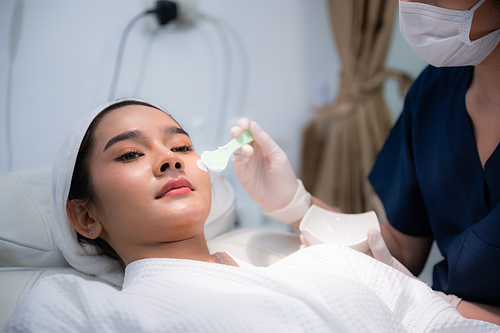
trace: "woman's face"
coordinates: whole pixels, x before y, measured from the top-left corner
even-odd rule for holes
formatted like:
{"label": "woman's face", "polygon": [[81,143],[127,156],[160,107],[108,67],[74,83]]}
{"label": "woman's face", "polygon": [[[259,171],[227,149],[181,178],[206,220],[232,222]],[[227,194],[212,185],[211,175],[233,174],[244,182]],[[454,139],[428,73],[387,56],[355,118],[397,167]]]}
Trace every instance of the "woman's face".
{"label": "woman's face", "polygon": [[[490,0],[486,0],[475,12],[470,33],[470,40],[472,41],[480,38],[500,28],[500,13]],[[411,0],[399,0],[403,2],[411,2],[422,3],[443,8],[457,10],[469,10],[477,4],[479,0],[417,0],[419,1]]]}
{"label": "woman's face", "polygon": [[150,107],[135,105],[115,110],[104,116],[94,132],[95,144],[90,161],[90,171],[96,202],[92,209],[95,218],[102,226],[101,238],[107,241],[122,258],[127,263],[138,257],[149,257],[166,244],[181,241],[195,237],[204,237],[203,230],[204,223],[209,214],[211,205],[211,184],[209,174],[197,166],[198,157],[194,151],[189,137],[171,117],[161,111]]}

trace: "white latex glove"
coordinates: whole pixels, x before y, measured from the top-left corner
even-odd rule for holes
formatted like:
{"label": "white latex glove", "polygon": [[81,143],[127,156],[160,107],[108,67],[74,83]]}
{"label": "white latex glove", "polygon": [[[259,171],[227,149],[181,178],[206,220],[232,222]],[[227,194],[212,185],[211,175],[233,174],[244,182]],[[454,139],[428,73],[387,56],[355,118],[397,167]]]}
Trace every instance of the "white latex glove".
{"label": "white latex glove", "polygon": [[388,249],[382,236],[378,230],[374,229],[369,229],[367,233],[368,244],[371,251],[372,255],[375,259],[392,267],[413,278],[418,280],[407,268],[396,259],[392,256]]}
{"label": "white latex glove", "polygon": [[296,176],[286,154],[267,133],[263,131],[257,123],[246,118],[242,118],[237,123],[237,125],[230,129],[230,133],[233,138],[241,135],[243,130],[249,129],[254,139],[253,143],[245,145],[234,153],[233,165],[237,178],[248,195],[262,207],[266,210],[270,212],[284,207],[291,202],[298,188]]}
{"label": "white latex glove", "polygon": [[435,291],[436,295],[437,294],[450,304],[456,309],[459,303],[461,302],[462,298],[452,294],[446,294],[440,291]]}
{"label": "white latex glove", "polygon": [[302,234],[301,233],[299,237],[301,244],[299,248],[299,249],[303,249],[310,246],[310,245]]}

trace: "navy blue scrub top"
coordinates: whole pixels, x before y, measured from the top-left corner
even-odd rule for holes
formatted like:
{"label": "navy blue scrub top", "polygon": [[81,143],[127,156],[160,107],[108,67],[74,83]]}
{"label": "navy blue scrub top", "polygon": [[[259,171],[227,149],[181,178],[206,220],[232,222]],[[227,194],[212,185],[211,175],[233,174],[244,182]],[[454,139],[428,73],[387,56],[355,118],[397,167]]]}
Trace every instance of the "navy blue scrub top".
{"label": "navy blue scrub top", "polygon": [[438,246],[445,259],[434,267],[433,278],[433,288],[449,294],[454,294],[467,300],[500,306],[500,144],[487,161],[483,170],[475,144],[472,125],[466,109],[465,96],[474,67],[437,68],[430,66],[425,69],[414,83],[407,95],[403,112],[391,132],[377,159],[369,178],[375,190],[384,204],[389,222],[402,233],[413,236],[434,236]]}

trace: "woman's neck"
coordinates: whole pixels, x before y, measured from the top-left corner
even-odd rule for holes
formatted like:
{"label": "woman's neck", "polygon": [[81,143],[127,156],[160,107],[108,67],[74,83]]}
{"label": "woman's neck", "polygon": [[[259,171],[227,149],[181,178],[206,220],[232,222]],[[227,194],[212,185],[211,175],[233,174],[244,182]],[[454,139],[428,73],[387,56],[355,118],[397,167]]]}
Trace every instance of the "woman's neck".
{"label": "woman's neck", "polygon": [[500,106],[500,44],[498,44],[494,51],[479,65],[475,66],[472,81],[468,93],[470,92],[471,96],[475,102],[477,104],[481,105],[484,110],[491,112],[500,113],[499,104]]}
{"label": "woman's neck", "polygon": [[483,168],[489,158],[500,142],[500,105],[500,43],[493,52],[480,64],[475,67],[471,83],[466,95],[466,104],[468,113],[471,119],[477,151]]}
{"label": "woman's neck", "polygon": [[215,262],[211,255],[203,232],[190,238],[173,242],[163,243],[152,245],[138,249],[134,253],[130,258],[123,258],[126,265],[134,261],[142,259],[159,258],[184,259],[208,262]]}

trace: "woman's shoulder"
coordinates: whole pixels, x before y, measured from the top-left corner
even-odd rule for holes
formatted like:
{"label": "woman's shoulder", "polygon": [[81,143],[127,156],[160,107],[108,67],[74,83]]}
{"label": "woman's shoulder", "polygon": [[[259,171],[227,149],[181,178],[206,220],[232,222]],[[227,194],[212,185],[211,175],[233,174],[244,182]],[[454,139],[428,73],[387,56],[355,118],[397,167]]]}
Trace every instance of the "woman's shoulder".
{"label": "woman's shoulder", "polygon": [[[71,274],[56,274],[44,278],[37,282],[29,292],[21,301],[11,317],[7,323],[5,332],[15,331],[19,329],[28,332],[37,331],[41,332],[56,331],[66,325],[70,325],[74,328],[80,328],[85,331],[89,324],[85,318],[91,317],[94,310],[100,307],[95,306],[105,300],[114,300],[119,301],[119,291],[113,287],[103,282],[90,280]],[[25,318],[31,318],[27,322]]]}
{"label": "woman's shoulder", "polygon": [[41,290],[45,291],[49,290],[53,291],[61,292],[68,289],[75,290],[96,290],[103,291],[116,292],[120,291],[117,288],[102,280],[100,280],[92,276],[88,276],[87,278],[74,274],[55,274],[43,278],[40,282],[35,285],[33,289],[36,290]]}
{"label": "woman's shoulder", "polygon": [[120,291],[105,282],[92,280],[71,274],[55,274],[41,279],[30,291],[22,301],[21,306],[24,302],[26,306],[31,307],[32,305],[43,304],[47,305],[48,302],[59,307],[62,305],[69,307],[77,307],[81,308],[82,300],[97,301],[111,295],[118,295]]}

